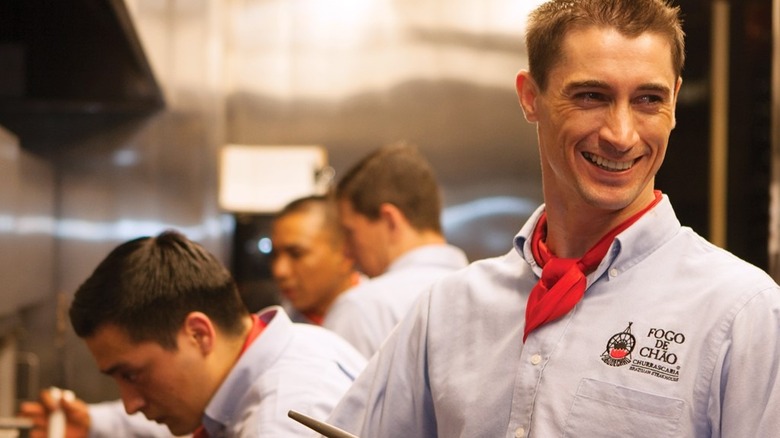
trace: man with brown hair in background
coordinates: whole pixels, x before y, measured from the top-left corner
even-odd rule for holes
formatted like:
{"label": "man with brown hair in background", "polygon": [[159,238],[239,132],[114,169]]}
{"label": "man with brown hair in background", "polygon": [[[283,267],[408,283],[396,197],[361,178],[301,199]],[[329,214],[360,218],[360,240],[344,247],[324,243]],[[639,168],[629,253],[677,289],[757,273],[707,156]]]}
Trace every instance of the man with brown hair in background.
{"label": "man with brown hair in background", "polygon": [[408,311],[420,293],[435,280],[448,273],[466,266],[468,261],[463,251],[447,243],[441,228],[441,194],[433,169],[415,145],[397,143],[380,148],[363,159],[347,172],[336,186],[335,195],[339,213],[339,219],[344,229],[349,248],[359,267],[371,279],[346,292],[337,299],[326,316],[323,325],[345,338],[367,357],[372,356],[393,328]]}

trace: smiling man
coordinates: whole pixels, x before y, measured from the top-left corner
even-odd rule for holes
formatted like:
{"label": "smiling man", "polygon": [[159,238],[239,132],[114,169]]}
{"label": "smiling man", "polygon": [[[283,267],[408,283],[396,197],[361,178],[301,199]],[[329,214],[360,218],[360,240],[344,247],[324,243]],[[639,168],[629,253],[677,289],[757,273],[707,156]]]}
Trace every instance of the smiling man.
{"label": "smiling man", "polygon": [[545,202],[522,227],[505,257],[480,261],[437,282],[417,301],[415,309],[400,323],[338,405],[330,421],[352,433],[372,438],[481,436],[502,437],[717,437],[776,436],[780,421],[780,288],[766,273],[709,243],[678,221],[669,198],[654,188],[655,176],[662,163],[675,122],[675,108],[682,81],[684,46],[679,10],[663,0],[551,0],[530,14],[526,38],[530,69],[517,74],[516,89],[525,118],[537,127]]}
{"label": "smiling man", "polygon": [[[168,231],[156,237],[143,237],[124,243],[112,251],[78,289],[70,309],[71,321],[76,334],[84,339],[100,370],[115,380],[127,415],[141,413],[148,419],[167,426],[174,435],[191,434],[214,437],[307,436],[307,429],[286,417],[289,409],[307,411],[311,414],[327,415],[364,364],[364,358],[345,341],[325,329],[306,324],[293,324],[280,306],[268,308],[257,314],[250,314],[242,303],[235,282],[225,267],[211,254],[179,233]],[[91,422],[81,424],[82,433],[103,437],[152,436],[147,423],[132,419],[109,404],[106,409],[90,412]],[[76,419],[69,418],[71,429],[77,428]]]}

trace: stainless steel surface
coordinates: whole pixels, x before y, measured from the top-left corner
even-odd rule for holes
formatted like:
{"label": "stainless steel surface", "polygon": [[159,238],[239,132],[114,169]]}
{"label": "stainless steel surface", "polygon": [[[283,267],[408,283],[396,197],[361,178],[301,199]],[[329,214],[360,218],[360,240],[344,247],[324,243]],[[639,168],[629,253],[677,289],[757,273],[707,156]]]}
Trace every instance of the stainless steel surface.
{"label": "stainless steel surface", "polygon": [[539,1],[479,0],[432,1],[374,0],[340,2],[339,9],[319,1],[251,0],[230,3],[226,58],[229,71],[227,103],[228,113],[226,134],[229,142],[241,144],[322,144],[328,149],[330,163],[336,170],[336,178],[361,157],[384,143],[405,140],[418,144],[436,169],[445,193],[445,230],[450,240],[464,248],[472,259],[505,253],[512,235],[541,198],[539,161],[533,127],[524,121],[514,91],[515,74],[526,64],[522,37],[525,14]]}
{"label": "stainless steel surface", "polygon": [[51,288],[52,252],[54,241],[53,234],[54,192],[53,173],[51,165],[21,148],[17,137],[12,133],[0,127],[0,278],[3,278],[3,299],[0,299],[0,319],[15,315],[16,311],[47,296],[47,291]]}
{"label": "stainless steel surface", "polygon": [[[100,375],[82,341],[73,335],[67,322],[67,307],[73,292],[109,250],[122,241],[142,235],[154,234],[170,227],[178,228],[224,258],[231,226],[217,206],[217,152],[224,139],[223,132],[225,110],[221,75],[215,74],[218,61],[213,50],[218,33],[217,4],[206,0],[189,0],[185,2],[151,1],[137,3],[137,29],[143,30],[145,51],[156,60],[155,77],[165,92],[166,109],[148,117],[130,117],[114,114],[91,118],[55,113],[39,119],[34,145],[21,143],[37,153],[53,170],[53,183],[48,191],[54,199],[54,220],[49,234],[57,244],[47,252],[50,259],[44,256],[21,265],[11,263],[26,251],[23,244],[31,237],[18,232],[9,235],[17,240],[13,251],[3,251],[2,268],[15,271],[30,269],[38,276],[38,281],[49,281],[48,285],[37,288],[44,298],[22,308],[25,330],[19,338],[20,349],[40,357],[40,388],[54,385],[73,390],[88,401],[117,398],[118,394],[112,381]],[[68,127],[90,125],[74,136]]]}
{"label": "stainless steel surface", "polygon": [[16,340],[14,335],[7,334],[0,337],[0,418],[12,416],[15,412],[16,407],[15,405],[16,393],[14,389],[16,380],[15,370],[16,358]]}
{"label": "stainless steel surface", "polygon": [[0,128],[0,277],[2,281],[0,287],[0,417],[12,416],[16,410],[16,395],[18,346],[23,324],[20,314],[26,308],[47,298],[52,287],[53,253],[54,196],[53,171],[49,164],[20,147],[18,138],[7,130]]}

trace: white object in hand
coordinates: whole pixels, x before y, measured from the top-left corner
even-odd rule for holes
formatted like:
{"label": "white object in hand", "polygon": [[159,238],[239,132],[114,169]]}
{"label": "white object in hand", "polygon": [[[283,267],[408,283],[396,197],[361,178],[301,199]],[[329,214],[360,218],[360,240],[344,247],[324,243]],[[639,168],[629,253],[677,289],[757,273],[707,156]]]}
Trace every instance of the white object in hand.
{"label": "white object in hand", "polygon": [[66,430],[66,418],[60,404],[61,400],[72,401],[75,397],[74,393],[69,390],[63,390],[53,386],[49,391],[52,398],[56,404],[56,408],[49,414],[48,438],[64,438]]}

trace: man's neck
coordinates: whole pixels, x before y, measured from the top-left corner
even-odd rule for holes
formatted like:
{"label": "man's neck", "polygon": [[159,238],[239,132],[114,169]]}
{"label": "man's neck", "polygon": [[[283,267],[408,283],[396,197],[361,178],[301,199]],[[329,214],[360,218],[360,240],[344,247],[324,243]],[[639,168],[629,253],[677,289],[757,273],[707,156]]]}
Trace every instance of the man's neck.
{"label": "man's neck", "polygon": [[393,262],[402,256],[411,251],[427,245],[439,245],[446,244],[446,240],[442,234],[434,231],[429,230],[419,231],[413,230],[406,234],[400,239],[390,248],[387,249],[391,251],[390,261]]}
{"label": "man's neck", "polygon": [[580,258],[608,232],[653,202],[653,197],[647,201],[635,202],[624,208],[616,210],[604,210],[583,203],[575,206],[570,205],[565,207],[560,204],[546,204],[545,208],[547,216],[547,231],[546,244],[553,254],[561,258]]}
{"label": "man's neck", "polygon": [[253,327],[253,320],[249,314],[242,318],[242,330],[240,335],[236,336],[223,333],[224,342],[218,344],[219,354],[215,355],[215,360],[224,362],[218,368],[220,371],[220,384],[224,379],[238,360],[242,353],[244,346]]}

